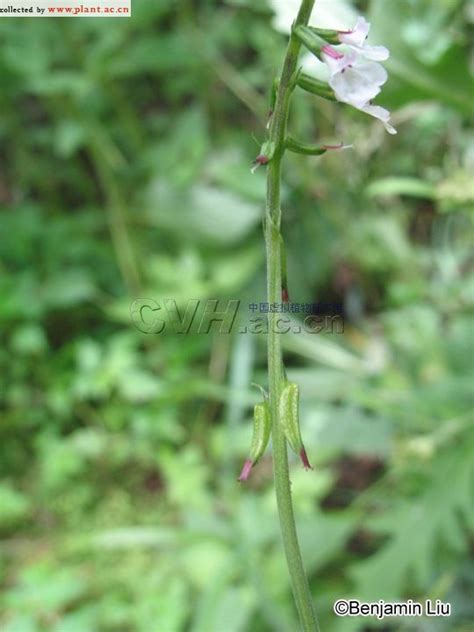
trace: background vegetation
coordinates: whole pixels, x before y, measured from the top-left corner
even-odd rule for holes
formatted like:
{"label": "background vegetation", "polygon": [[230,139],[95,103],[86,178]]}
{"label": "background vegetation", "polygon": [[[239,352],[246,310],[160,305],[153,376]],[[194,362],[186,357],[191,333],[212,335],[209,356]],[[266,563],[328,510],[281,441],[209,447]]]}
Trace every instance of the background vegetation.
{"label": "background vegetation", "polygon": [[[132,326],[128,309],[133,298],[240,298],[242,319],[248,319],[247,303],[264,300],[264,256],[261,223],[265,170],[250,175],[250,165],[265,134],[268,88],[282,60],[286,38],[273,28],[273,8],[263,0],[161,0],[157,2],[133,1],[133,19],[2,19],[0,25],[1,174],[0,379],[1,440],[0,451],[0,627],[3,632],[61,632],[288,631],[298,629],[278,533],[269,455],[244,486],[235,482],[249,444],[251,406],[258,396],[249,383],[265,381],[265,345],[258,335],[143,335]],[[356,112],[299,94],[291,122],[299,137],[353,142],[355,149],[319,158],[289,157],[285,161],[284,230],[288,244],[290,294],[295,302],[337,304],[345,320],[345,334],[286,336],[290,374],[302,387],[303,432],[315,470],[306,474],[296,460],[292,464],[292,485],[304,557],[324,631],[393,630],[469,632],[474,626],[473,590],[474,456],[472,413],[473,323],[472,228],[473,179],[472,86],[467,55],[474,15],[473,4],[460,0],[378,0],[356,4],[373,22],[374,42],[388,45],[392,52],[383,104],[392,109],[399,136],[388,138],[381,125]],[[367,600],[440,598],[453,604],[451,619],[386,622],[335,619],[331,604],[343,595]]]}

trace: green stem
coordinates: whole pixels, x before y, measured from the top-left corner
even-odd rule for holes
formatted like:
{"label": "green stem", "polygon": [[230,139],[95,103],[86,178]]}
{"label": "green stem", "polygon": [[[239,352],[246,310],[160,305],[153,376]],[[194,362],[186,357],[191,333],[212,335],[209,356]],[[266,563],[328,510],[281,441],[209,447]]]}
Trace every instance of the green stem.
{"label": "green stem", "polygon": [[[302,561],[296,530],[292,504],[286,442],[278,416],[278,404],[284,381],[284,376],[280,335],[277,331],[277,313],[270,310],[268,320],[268,356],[269,394],[273,423],[272,428],[275,488],[282,538],[294,595],[302,628],[305,632],[319,629]],[[265,230],[267,265],[267,290],[269,304],[281,302],[281,263],[280,222],[281,217],[280,202],[281,163],[285,150],[285,140],[290,98],[294,87],[293,80],[297,66],[300,44],[297,38],[292,33],[287,49],[278,90],[270,131],[270,141],[275,143],[275,153],[268,166]],[[303,0],[294,26],[308,23],[315,0]]]}
{"label": "green stem", "polygon": [[132,296],[137,296],[141,288],[140,276],[132,244],[128,230],[126,218],[126,211],[113,169],[104,149],[104,144],[99,141],[100,135],[99,130],[96,130],[96,134],[90,142],[90,152],[106,202],[105,208],[114,250],[116,255],[118,266],[128,293]]}

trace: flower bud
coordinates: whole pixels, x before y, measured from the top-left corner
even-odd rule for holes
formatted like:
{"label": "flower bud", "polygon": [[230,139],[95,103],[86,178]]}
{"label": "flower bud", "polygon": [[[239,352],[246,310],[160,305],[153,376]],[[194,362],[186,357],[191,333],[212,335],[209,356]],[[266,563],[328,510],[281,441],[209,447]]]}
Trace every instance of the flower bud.
{"label": "flower bud", "polygon": [[282,391],[279,403],[279,417],[286,439],[293,451],[299,455],[303,463],[304,469],[312,469],[310,464],[302,441],[299,424],[299,386],[295,383],[287,382]]}
{"label": "flower bud", "polygon": [[265,450],[269,440],[271,428],[271,415],[267,401],[256,404],[254,408],[254,419],[253,434],[251,444],[249,457],[245,462],[238,480],[242,482],[248,479],[252,468],[256,464],[263,454]]}
{"label": "flower bud", "polygon": [[301,143],[292,137],[288,136],[285,143],[287,149],[295,153],[307,155],[320,155],[324,154],[327,150],[327,146],[313,145]]}
{"label": "flower bud", "polygon": [[275,152],[275,143],[271,141],[265,141],[262,146],[259,154],[254,161],[251,171],[253,174],[257,168],[262,165],[267,165],[273,157]]}
{"label": "flower bud", "polygon": [[320,145],[306,144],[299,141],[288,135],[285,142],[285,145],[288,150],[298,154],[311,155],[321,155],[329,151],[340,150],[352,148],[352,145],[345,145],[341,143],[334,145],[327,145],[329,144]]}

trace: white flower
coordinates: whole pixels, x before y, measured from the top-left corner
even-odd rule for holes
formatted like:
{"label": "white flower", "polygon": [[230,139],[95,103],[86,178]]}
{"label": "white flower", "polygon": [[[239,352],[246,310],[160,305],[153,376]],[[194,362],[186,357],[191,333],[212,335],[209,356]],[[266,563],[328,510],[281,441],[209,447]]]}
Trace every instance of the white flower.
{"label": "white flower", "polygon": [[386,70],[377,62],[389,58],[389,50],[382,46],[369,46],[365,44],[370,25],[364,18],[359,18],[354,28],[350,31],[340,32],[339,36],[340,42],[349,48],[349,52],[343,53],[337,48],[328,45],[322,47],[321,56],[329,71],[329,84],[334,91],[336,98],[341,102],[346,103],[382,121],[388,133],[393,134],[397,133],[395,129],[390,123],[390,112],[384,108],[372,104],[372,100],[379,94],[388,77]]}
{"label": "white flower", "polygon": [[373,61],[368,61],[356,52],[352,51],[344,56],[331,47],[325,46],[322,50],[322,56],[329,69],[329,84],[334,91],[338,100],[358,108],[366,104],[380,93],[382,85],[387,81],[388,75],[384,68],[379,64]]}
{"label": "white flower", "polygon": [[363,55],[365,58],[376,61],[383,61],[388,59],[389,55],[389,50],[383,46],[369,46],[366,42],[370,28],[370,23],[366,21],[364,17],[359,17],[353,29],[348,31],[339,31],[339,39],[341,43],[346,45]]}
{"label": "white flower", "polygon": [[385,128],[388,133],[393,135],[397,134],[397,130],[391,125],[390,120],[390,112],[386,109],[380,106],[374,105],[372,103],[368,103],[360,107],[356,108],[380,120],[384,124]]}

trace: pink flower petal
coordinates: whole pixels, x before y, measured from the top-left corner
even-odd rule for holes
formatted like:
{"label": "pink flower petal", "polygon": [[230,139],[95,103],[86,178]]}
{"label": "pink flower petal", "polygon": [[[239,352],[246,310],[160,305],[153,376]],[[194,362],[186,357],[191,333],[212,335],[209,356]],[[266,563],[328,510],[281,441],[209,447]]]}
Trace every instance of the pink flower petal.
{"label": "pink flower petal", "polygon": [[242,470],[238,479],[239,482],[243,482],[247,480],[250,474],[251,470],[253,466],[253,462],[249,459],[246,459],[244,463]]}

